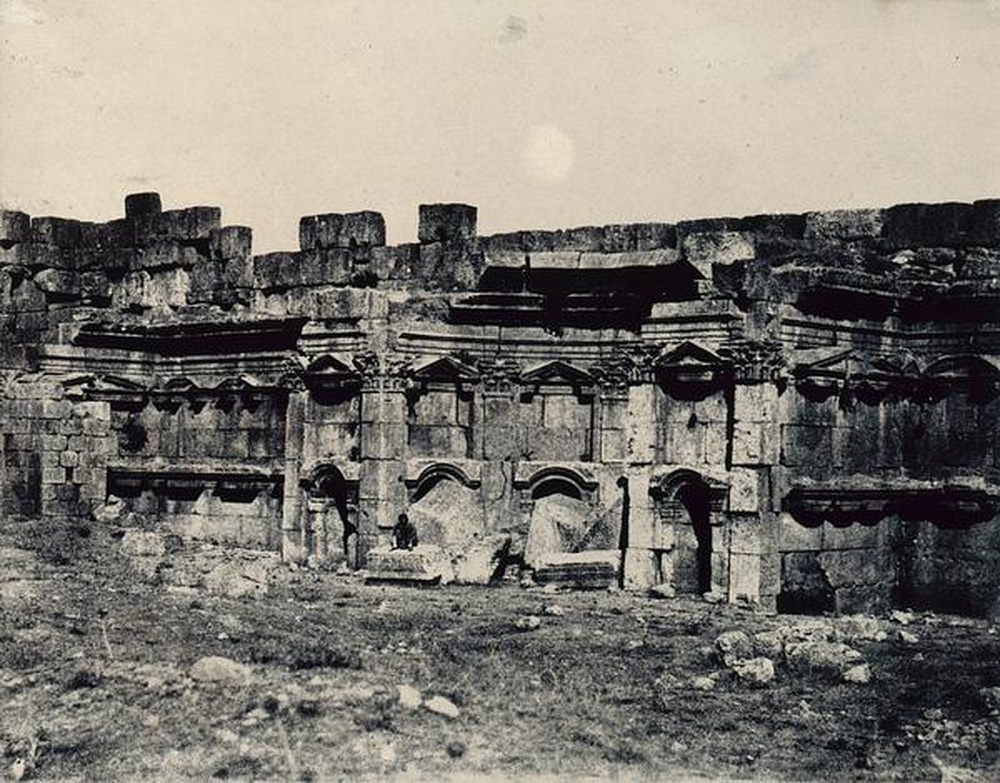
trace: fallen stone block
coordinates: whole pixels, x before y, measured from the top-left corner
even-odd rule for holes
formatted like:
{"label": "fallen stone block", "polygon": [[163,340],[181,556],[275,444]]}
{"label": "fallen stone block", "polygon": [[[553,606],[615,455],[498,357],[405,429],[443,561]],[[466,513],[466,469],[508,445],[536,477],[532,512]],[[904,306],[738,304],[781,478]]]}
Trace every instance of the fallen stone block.
{"label": "fallen stone block", "polygon": [[473,541],[456,558],[454,566],[456,582],[463,584],[476,584],[485,585],[500,577],[511,545],[511,536],[507,533],[497,533]]}
{"label": "fallen stone block", "polygon": [[606,589],[617,585],[621,556],[619,551],[595,550],[581,553],[546,553],[536,563],[534,574],[535,581],[543,585],[549,583],[577,589]]}
{"label": "fallen stone block", "polygon": [[367,581],[406,584],[425,586],[450,583],[454,577],[450,559],[441,547],[427,544],[421,544],[411,550],[392,549],[388,546],[376,547],[368,552],[368,572]]}

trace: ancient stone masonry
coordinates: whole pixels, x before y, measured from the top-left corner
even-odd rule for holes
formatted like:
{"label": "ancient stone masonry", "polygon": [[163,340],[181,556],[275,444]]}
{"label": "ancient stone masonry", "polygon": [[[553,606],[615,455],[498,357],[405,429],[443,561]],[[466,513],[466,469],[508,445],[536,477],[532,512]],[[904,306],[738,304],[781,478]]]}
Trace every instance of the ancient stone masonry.
{"label": "ancient stone masonry", "polygon": [[[111,495],[181,537],[278,552],[287,559],[480,582],[521,567],[540,581],[705,592],[794,611],[851,611],[903,604],[982,612],[1000,597],[1000,200],[513,233],[479,237],[474,207],[458,204],[422,205],[417,242],[386,247],[383,216],[371,211],[302,217],[299,251],[253,256],[250,228],[224,225],[215,206],[162,211],[158,194],[128,195],[123,218],[101,223],[0,212],[0,367],[2,371],[0,505],[4,514],[86,518]],[[389,551],[392,527],[405,510],[421,541],[413,555]]]}

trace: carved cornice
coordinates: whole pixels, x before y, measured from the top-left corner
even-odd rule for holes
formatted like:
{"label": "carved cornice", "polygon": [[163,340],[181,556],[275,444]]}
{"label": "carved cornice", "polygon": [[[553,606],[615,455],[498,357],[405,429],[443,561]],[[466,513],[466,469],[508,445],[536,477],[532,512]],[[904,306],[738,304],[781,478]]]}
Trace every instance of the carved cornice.
{"label": "carved cornice", "polygon": [[497,358],[496,359],[482,360],[477,363],[485,392],[489,394],[512,394],[516,386],[521,369],[517,361]]}
{"label": "carved cornice", "polygon": [[858,487],[854,488],[834,487],[798,487],[791,490],[782,503],[783,510],[790,513],[799,523],[811,528],[826,522],[841,527],[854,523],[873,524],[889,516],[897,516],[905,520],[921,520],[952,527],[965,527],[991,519],[1000,511],[1000,494],[985,489],[958,485],[944,485],[936,487]]}
{"label": "carved cornice", "polygon": [[372,390],[379,389],[384,390],[405,391],[412,377],[412,358],[393,353],[369,350],[354,355],[352,362],[360,376],[363,389]]}
{"label": "carved cornice", "polygon": [[994,358],[971,354],[948,355],[932,362],[922,369],[917,358],[907,352],[872,358],[861,355],[852,350],[845,350],[811,363],[801,363],[792,370],[797,389],[808,399],[820,402],[835,396],[848,406],[856,400],[869,404],[907,399],[920,403],[934,403],[955,392],[967,393],[974,401],[983,402],[995,398],[1000,391],[1000,371]]}
{"label": "carved cornice", "polygon": [[736,339],[726,342],[719,350],[720,357],[729,363],[735,382],[780,381],[785,377],[786,363],[781,343],[775,340]]}

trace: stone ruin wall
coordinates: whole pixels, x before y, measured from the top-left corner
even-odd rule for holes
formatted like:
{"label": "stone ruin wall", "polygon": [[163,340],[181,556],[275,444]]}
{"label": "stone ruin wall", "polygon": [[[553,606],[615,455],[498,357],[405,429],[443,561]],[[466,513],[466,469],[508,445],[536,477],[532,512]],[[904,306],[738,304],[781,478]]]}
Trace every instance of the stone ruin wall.
{"label": "stone ruin wall", "polygon": [[476,236],[476,209],[465,205],[421,205],[418,242],[387,247],[383,218],[376,212],[308,216],[300,222],[300,251],[253,256],[250,228],[222,225],[218,207],[162,210],[156,193],[127,196],[124,217],[104,224],[0,212],[1,513],[69,520],[88,517],[111,494],[185,538],[277,551],[288,560],[366,565],[385,546],[398,513],[407,509],[424,542],[440,545],[460,561],[478,546],[500,546],[509,560],[555,576],[581,564],[610,563],[628,588],[665,584],[680,592],[710,592],[794,611],[864,611],[897,602],[981,612],[1000,597],[1000,427],[1000,201],[926,205]]}

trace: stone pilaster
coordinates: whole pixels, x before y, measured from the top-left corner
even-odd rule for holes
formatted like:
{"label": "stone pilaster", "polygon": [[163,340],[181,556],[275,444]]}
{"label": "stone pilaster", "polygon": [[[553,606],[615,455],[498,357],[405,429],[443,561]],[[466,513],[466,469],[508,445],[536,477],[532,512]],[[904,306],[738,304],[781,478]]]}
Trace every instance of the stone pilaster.
{"label": "stone pilaster", "polygon": [[304,526],[305,511],[301,486],[302,454],[304,439],[304,419],[308,393],[304,385],[299,381],[291,385],[288,395],[285,418],[285,442],[284,446],[285,460],[282,513],[282,556],[285,561],[303,562],[309,555]]}
{"label": "stone pilaster", "polygon": [[388,353],[367,353],[356,357],[355,363],[362,375],[361,399],[360,456],[361,461],[358,509],[359,559],[363,562],[367,551],[387,540],[400,512],[406,510],[407,496],[403,480],[407,437],[406,420],[406,389],[408,366],[405,360]]}

